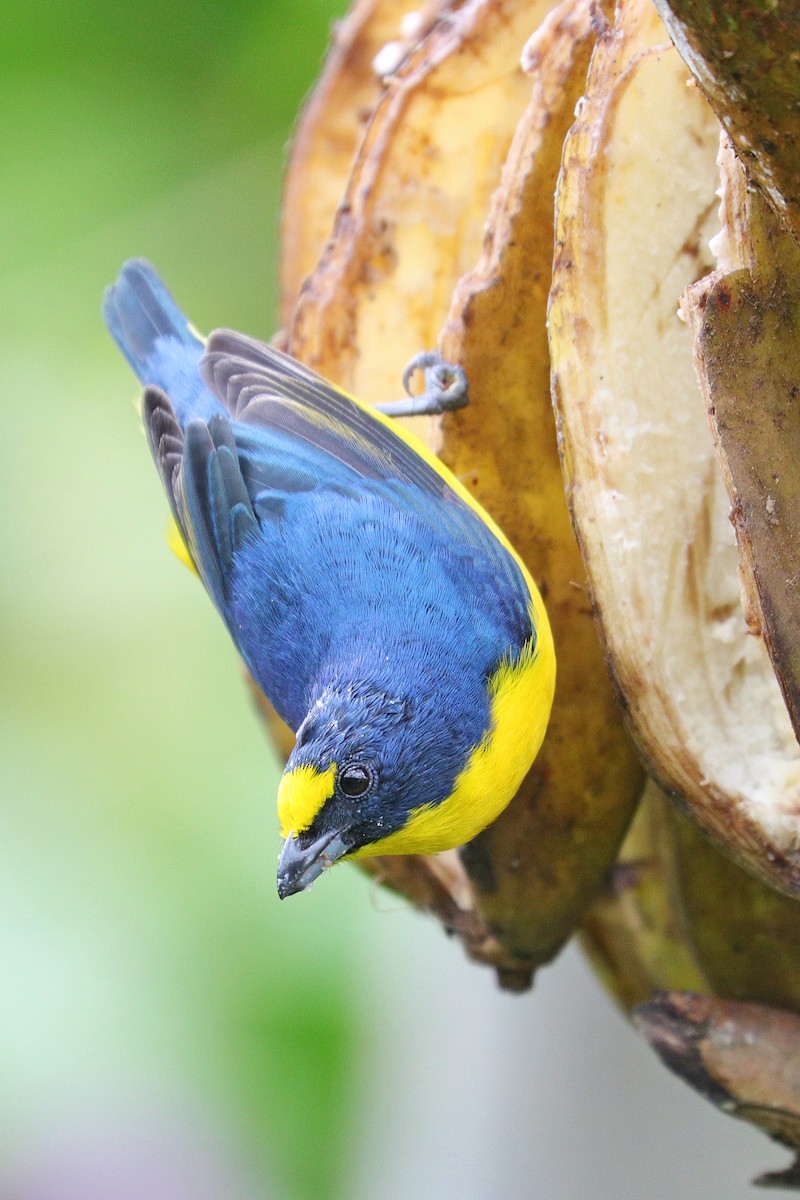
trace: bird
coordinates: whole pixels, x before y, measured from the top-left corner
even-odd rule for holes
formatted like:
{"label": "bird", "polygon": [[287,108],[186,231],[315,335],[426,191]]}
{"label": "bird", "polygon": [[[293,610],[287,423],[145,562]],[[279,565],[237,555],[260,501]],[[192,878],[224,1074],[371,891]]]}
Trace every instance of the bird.
{"label": "bird", "polygon": [[[277,804],[282,840],[276,881],[281,899],[304,890],[339,860],[391,854],[430,854],[463,846],[489,825],[511,801],[543,742],[555,688],[555,650],[543,599],[522,559],[482,506],[431,451],[389,415],[354,398],[271,345],[228,329],[215,330],[205,342],[194,330],[149,261],[131,258],[104,295],[105,323],[142,386],[142,417],[149,446],[171,509],[183,554],[199,575],[254,681],[297,737],[278,786]],[[425,367],[426,395],[386,404],[387,412],[437,411],[466,402],[461,371],[428,351],[405,372]]]}

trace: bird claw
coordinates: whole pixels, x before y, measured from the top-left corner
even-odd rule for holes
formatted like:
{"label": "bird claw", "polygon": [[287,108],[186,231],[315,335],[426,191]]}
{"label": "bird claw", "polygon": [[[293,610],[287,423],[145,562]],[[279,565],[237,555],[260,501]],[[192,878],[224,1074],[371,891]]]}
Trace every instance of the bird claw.
{"label": "bird claw", "polygon": [[[383,403],[375,406],[384,416],[401,417],[420,415],[437,415],[464,407],[468,404],[468,386],[465,372],[460,366],[446,362],[436,351],[426,351],[415,356],[408,364],[403,374],[403,385],[408,395],[403,399]],[[412,394],[410,389],[413,376],[419,369],[424,372],[424,391],[418,395]]]}

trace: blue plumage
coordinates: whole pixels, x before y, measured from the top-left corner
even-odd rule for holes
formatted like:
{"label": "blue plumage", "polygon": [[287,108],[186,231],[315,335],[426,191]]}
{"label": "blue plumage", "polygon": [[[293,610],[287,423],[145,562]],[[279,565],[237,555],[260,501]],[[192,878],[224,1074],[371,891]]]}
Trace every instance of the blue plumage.
{"label": "blue plumage", "polygon": [[319,769],[352,758],[368,761],[381,781],[379,793],[356,804],[337,792],[314,819],[313,837],[347,823],[350,850],[387,836],[424,803],[436,804],[450,795],[473,750],[492,727],[487,682],[503,661],[511,661],[534,640],[530,590],[517,562],[461,495],[395,432],[342,393],[278,351],[235,333],[215,332],[204,347],[149,264],[134,259],[107,292],[104,312],[108,327],[145,388],[143,412],[150,444],[186,547],[255,680],[291,727],[301,732],[289,766]]}
{"label": "blue plumage", "polygon": [[136,258],[126,263],[114,285],[106,290],[103,314],[107,327],[141,383],[158,387],[168,395],[178,420],[182,426],[195,417],[207,420],[215,413],[222,411],[222,406],[203,384],[198,374],[198,363],[205,345],[190,328],[187,319],[178,307],[163,282],[147,261]]}

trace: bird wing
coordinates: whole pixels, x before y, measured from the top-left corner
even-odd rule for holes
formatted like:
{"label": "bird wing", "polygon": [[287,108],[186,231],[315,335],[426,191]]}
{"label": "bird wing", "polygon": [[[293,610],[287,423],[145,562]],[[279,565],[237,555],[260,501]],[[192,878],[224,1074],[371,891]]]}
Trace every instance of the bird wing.
{"label": "bird wing", "polygon": [[250,537],[265,539],[264,553],[292,553],[278,548],[284,515],[297,513],[304,494],[326,489],[352,502],[369,492],[423,523],[442,552],[437,566],[454,578],[492,628],[499,654],[522,646],[533,634],[531,610],[532,584],[524,565],[491,519],[423,443],[274,348],[235,333],[221,331],[211,335],[199,368],[203,380],[227,410],[180,426],[167,395],[157,387],[146,388],[143,412],[148,438],[177,523],[194,564],[236,640],[230,590],[238,551]]}
{"label": "bird wing", "polygon": [[220,329],[211,335],[199,367],[202,378],[228,410],[234,420],[282,431],[311,445],[368,480],[403,480],[432,498],[464,502],[453,489],[441,464],[434,470],[432,456],[422,457],[419,444],[406,442],[389,419],[380,416],[287,355],[270,346],[234,332]]}
{"label": "bird wing", "polygon": [[[520,645],[530,637],[532,582],[522,561],[485,511],[428,448],[397,424],[344,393],[295,360],[272,347],[237,333],[221,329],[210,336],[200,366],[201,378],[231,414],[242,471],[259,517],[263,514],[269,494],[302,490],[302,477],[313,476],[318,485],[327,473],[331,484],[344,488],[379,489],[386,498],[430,524],[480,590],[493,600],[500,623],[509,630],[509,639]],[[267,470],[259,451],[259,429],[283,436],[284,444],[291,449],[280,462],[270,461]]]}
{"label": "bird wing", "polygon": [[258,524],[240,467],[237,448],[230,421],[223,413],[215,414],[207,421],[194,418],[182,431],[169,398],[161,389],[153,386],[144,389],[143,419],[150,447],[169,500],[172,512],[194,565],[219,609],[227,619],[227,580],[237,551],[248,533],[258,530]]}

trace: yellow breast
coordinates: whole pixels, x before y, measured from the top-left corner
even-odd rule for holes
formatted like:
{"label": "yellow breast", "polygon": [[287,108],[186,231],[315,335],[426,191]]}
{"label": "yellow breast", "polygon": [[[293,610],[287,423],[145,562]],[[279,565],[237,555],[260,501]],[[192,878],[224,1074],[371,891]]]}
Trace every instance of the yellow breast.
{"label": "yellow breast", "polygon": [[531,614],[536,632],[536,646],[529,642],[513,663],[503,662],[489,681],[491,722],[485,736],[474,749],[450,796],[438,805],[424,805],[414,813],[405,827],[357,852],[353,857],[414,853],[429,854],[464,844],[485,828],[503,811],[515,794],[541,746],[551,709],[555,683],[555,655],[550,627],[538,592],[534,592]]}

